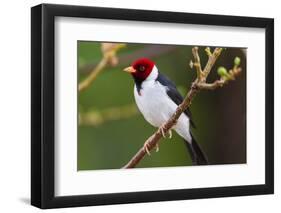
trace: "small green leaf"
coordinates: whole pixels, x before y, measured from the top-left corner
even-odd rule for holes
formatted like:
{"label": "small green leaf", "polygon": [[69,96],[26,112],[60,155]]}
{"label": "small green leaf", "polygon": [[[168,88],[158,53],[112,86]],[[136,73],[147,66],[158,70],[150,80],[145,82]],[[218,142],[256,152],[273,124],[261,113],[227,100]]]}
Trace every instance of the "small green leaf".
{"label": "small green leaf", "polygon": [[239,66],[241,62],[241,59],[239,57],[235,57],[234,61],[234,65],[237,66]]}
{"label": "small green leaf", "polygon": [[218,68],[217,72],[219,76],[224,77],[228,76],[228,72],[227,72],[226,68],[221,66],[221,67]]}
{"label": "small green leaf", "polygon": [[211,50],[208,46],[207,48],[206,46],[205,51],[208,56],[211,56],[212,55]]}

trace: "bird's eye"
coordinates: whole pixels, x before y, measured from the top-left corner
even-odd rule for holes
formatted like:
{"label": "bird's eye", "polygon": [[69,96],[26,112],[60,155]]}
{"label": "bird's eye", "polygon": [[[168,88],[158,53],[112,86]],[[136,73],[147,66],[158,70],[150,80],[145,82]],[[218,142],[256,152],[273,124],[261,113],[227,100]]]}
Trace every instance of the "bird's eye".
{"label": "bird's eye", "polygon": [[145,71],[145,66],[141,66],[138,68],[140,69],[138,70],[142,72]]}

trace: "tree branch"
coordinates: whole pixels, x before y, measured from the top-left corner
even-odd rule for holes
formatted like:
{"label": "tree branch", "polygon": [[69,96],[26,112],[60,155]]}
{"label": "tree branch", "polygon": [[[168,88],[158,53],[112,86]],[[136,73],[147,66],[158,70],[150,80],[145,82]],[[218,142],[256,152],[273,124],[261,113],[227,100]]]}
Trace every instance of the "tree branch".
{"label": "tree branch", "polygon": [[206,48],[206,50],[204,51],[206,51],[209,58],[208,57],[208,61],[204,69],[203,73],[203,77],[202,81],[206,81],[207,78],[218,57],[219,57],[223,49],[224,48],[215,48],[214,52],[213,53],[209,52],[210,50],[208,52],[208,48]]}
{"label": "tree branch", "polygon": [[[175,112],[170,119],[157,129],[157,131],[146,140],[143,147],[135,154],[132,158],[123,168],[127,169],[128,168],[134,168],[144,157],[151,150],[157,146],[159,141],[163,136],[165,134],[176,124],[178,119],[183,112],[190,106],[193,99],[197,93],[201,90],[206,89],[206,90],[215,89],[221,87],[229,81],[234,80],[237,75],[242,71],[235,58],[235,64],[232,71],[231,69],[228,73],[222,72],[218,72],[221,77],[220,79],[212,83],[206,83],[206,80],[212,68],[223,49],[221,48],[217,48],[211,53],[210,49],[206,47],[206,52],[209,58],[207,64],[202,72],[201,69],[200,58],[198,52],[198,47],[193,47],[192,51],[196,66],[195,66],[197,73],[197,77],[192,83],[189,91],[185,97],[183,101],[177,108]],[[238,62],[240,63],[240,58]]]}
{"label": "tree branch", "polygon": [[[135,50],[132,52],[126,52],[118,54],[118,67],[122,67],[133,61],[144,56],[148,58],[157,58],[165,54],[170,53],[176,50],[178,47],[170,45],[161,45],[149,44],[151,45],[147,45],[143,48]],[[84,65],[79,68],[79,73],[87,74],[91,72],[97,65],[99,61],[94,60]]]}
{"label": "tree branch", "polygon": [[129,104],[127,105],[107,108],[102,110],[93,110],[89,112],[84,113],[80,115],[79,116],[79,125],[86,125],[97,126],[109,121],[124,119],[129,118],[138,114],[140,113],[137,109],[135,104]]}
{"label": "tree branch", "polygon": [[199,79],[200,80],[201,80],[203,76],[202,77],[203,73],[202,71],[200,59],[198,51],[198,47],[194,47],[192,50],[192,52],[194,59],[194,61],[196,62],[192,63],[195,68],[197,72],[197,76]]}
{"label": "tree branch", "polygon": [[[200,83],[200,81],[197,85],[199,89],[212,90],[214,90],[218,88],[219,87],[221,87],[227,83],[231,80],[235,80],[235,77],[239,75],[240,74],[242,70],[241,68],[237,68],[235,72],[233,72],[233,74],[228,78],[224,78],[222,77],[221,79],[217,80],[212,83],[202,83],[204,82]],[[232,70],[228,71],[231,73]]]}
{"label": "tree branch", "polygon": [[115,65],[118,63],[117,57],[116,56],[116,52],[120,49],[126,45],[122,44],[117,44],[106,43],[102,43],[102,47],[103,57],[101,61],[98,64],[90,73],[87,78],[82,81],[78,86],[78,90],[80,93],[83,89],[84,90],[90,86],[91,84],[96,78],[104,69],[108,64]]}

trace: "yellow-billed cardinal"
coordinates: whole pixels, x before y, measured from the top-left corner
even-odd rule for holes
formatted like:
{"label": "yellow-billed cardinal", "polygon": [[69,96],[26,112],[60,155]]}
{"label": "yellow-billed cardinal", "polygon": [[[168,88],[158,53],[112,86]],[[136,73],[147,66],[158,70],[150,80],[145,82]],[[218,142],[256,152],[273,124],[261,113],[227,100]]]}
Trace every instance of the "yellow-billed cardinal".
{"label": "yellow-billed cardinal", "polygon": [[[148,122],[155,127],[159,127],[170,118],[178,106],[183,100],[183,98],[177,90],[175,84],[162,74],[158,70],[154,62],[146,58],[142,58],[133,62],[132,66],[126,68],[123,70],[131,74],[135,82],[134,93],[136,104],[146,120]],[[189,152],[190,153],[193,165],[204,165],[208,163],[205,155],[200,147],[191,134],[190,127],[194,127],[189,109],[187,109],[179,118],[173,128],[184,140]]]}

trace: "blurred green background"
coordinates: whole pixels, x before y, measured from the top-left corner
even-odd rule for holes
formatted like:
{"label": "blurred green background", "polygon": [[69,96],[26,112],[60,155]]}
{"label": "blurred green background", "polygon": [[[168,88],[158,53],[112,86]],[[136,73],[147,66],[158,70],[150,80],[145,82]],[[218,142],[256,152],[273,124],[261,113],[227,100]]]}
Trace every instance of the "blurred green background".
{"label": "blurred green background", "polygon": [[[189,63],[192,58],[191,50],[193,46],[164,45],[148,44],[128,44],[117,53],[119,63],[115,66],[108,66],[87,89],[79,93],[78,104],[80,121],[78,127],[78,170],[111,169],[117,169],[125,165],[138,150],[142,147],[144,142],[156,129],[146,122],[136,107],[133,92],[134,82],[131,76],[121,70],[130,65],[134,60],[143,57],[151,58],[156,64],[159,70],[175,82],[180,92],[184,95],[197,74],[189,67]],[[195,137],[208,157],[210,164],[231,164],[246,163],[246,49],[240,48],[228,48],[222,53],[208,79],[209,82],[219,78],[216,71],[218,66],[224,66],[229,69],[233,67],[233,59],[237,56],[241,58],[242,74],[234,81],[225,86],[214,91],[201,91],[194,99],[191,106],[191,110],[196,127],[193,131]],[[185,166],[191,165],[191,160],[183,141],[174,131],[172,139],[162,139],[159,152],[152,151],[152,155],[145,157],[137,167],[152,167]],[[103,56],[100,42],[84,41],[78,41],[78,78],[80,82],[88,76],[90,71],[96,66]],[[207,56],[204,51],[205,47],[199,47],[202,67],[206,64]]]}

